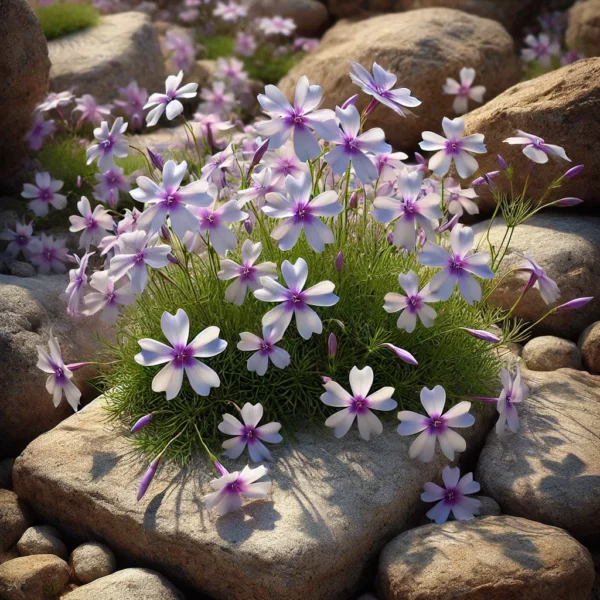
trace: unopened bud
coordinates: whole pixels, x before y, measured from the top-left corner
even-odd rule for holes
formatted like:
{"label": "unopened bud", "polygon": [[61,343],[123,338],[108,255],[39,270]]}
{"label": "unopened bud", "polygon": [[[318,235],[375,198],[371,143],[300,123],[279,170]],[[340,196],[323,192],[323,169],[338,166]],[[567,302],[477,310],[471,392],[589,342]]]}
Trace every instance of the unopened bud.
{"label": "unopened bud", "polygon": [[342,251],[340,251],[337,255],[335,261],[335,267],[338,272],[342,272],[344,265],[344,255]]}

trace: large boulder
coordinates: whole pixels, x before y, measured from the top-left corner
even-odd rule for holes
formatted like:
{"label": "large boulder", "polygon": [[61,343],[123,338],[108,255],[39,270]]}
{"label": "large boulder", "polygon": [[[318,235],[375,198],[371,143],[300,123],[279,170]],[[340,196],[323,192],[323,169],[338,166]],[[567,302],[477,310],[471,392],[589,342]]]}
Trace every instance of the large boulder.
{"label": "large boulder", "polygon": [[[468,66],[477,70],[476,83],[486,86],[486,100],[490,99],[520,80],[520,66],[515,54],[513,39],[499,23],[450,9],[425,9],[376,17],[356,23],[341,21],[326,33],[319,48],[308,55],[286,75],[279,85],[286,96],[292,99],[297,80],[305,74],[311,83],[323,86],[323,108],[333,108],[361,90],[347,76],[351,68],[350,61],[358,62],[370,70],[374,61],[398,77],[397,87],[408,87],[423,104],[413,110],[417,117],[402,118],[386,107],[380,107],[368,118],[367,127],[383,127],[389,142],[401,149],[409,149],[416,146],[424,130],[439,131],[443,116],[452,116],[452,97],[442,94],[443,85],[448,77],[457,78],[461,68]],[[361,93],[357,108],[362,109],[369,101],[370,97]]]}
{"label": "large boulder", "polygon": [[[68,281],[68,277],[60,275],[23,278],[0,275],[0,356],[3,366],[0,370],[0,387],[2,394],[0,405],[0,457],[15,456],[33,439],[54,426],[73,412],[64,398],[58,408],[54,407],[51,396],[45,390],[47,375],[36,367],[38,356],[36,346],[47,347],[50,328],[57,337],[66,363],[70,363],[97,360],[101,346],[96,339],[99,334],[109,338],[110,331],[96,318],[72,318],[66,314],[66,302],[63,297]],[[83,400],[89,400],[95,396],[95,391],[84,382],[98,373],[91,366],[75,372],[75,380],[84,393]]]}
{"label": "large boulder", "polygon": [[574,5],[570,10],[568,16],[568,27],[566,33],[566,38],[567,44],[570,48],[578,50],[588,57],[600,55],[600,0],[581,0]]}
{"label": "large boulder", "polygon": [[534,338],[525,344],[522,353],[522,358],[526,363],[529,370],[536,371],[551,371],[563,368],[582,369],[582,357],[581,352],[578,347],[573,341],[567,340],[553,336],[540,336]]}
{"label": "large boulder", "polygon": [[327,27],[329,23],[329,14],[327,8],[323,3],[316,0],[244,0],[243,3],[249,8],[248,13],[251,18],[268,17],[279,16],[293,19],[296,24],[295,34],[299,36],[310,37],[318,37]]}
{"label": "large boulder", "polygon": [[457,521],[423,526],[401,534],[386,546],[381,555],[378,570],[378,586],[381,600],[447,600],[454,598],[464,600],[490,600],[494,599],[545,600],[552,597],[564,600],[589,600],[595,574],[593,562],[589,551],[561,529],[511,516],[493,516],[469,521]]}
{"label": "large boulder", "polygon": [[[438,452],[430,464],[408,459],[408,448],[413,439],[398,436],[394,422],[385,422],[383,434],[367,443],[353,431],[340,441],[327,430],[298,432],[293,443],[284,443],[272,450],[274,456],[269,475],[274,484],[270,498],[245,504],[243,510],[220,517],[202,507],[201,499],[209,490],[210,469],[203,457],[198,469],[182,469],[165,462],[141,502],[136,501],[137,485],[148,465],[147,460],[136,458],[123,426],[107,425],[103,402],[99,398],[79,413],[32,442],[17,460],[13,475],[15,490],[50,522],[55,522],[75,537],[88,539],[91,535],[106,542],[116,553],[143,565],[153,565],[170,578],[220,600],[259,598],[263,600],[320,600],[352,597],[381,547],[392,537],[418,523],[426,508],[419,498],[424,483],[438,477],[447,460]],[[476,453],[494,417],[479,411],[475,427],[463,430],[467,440],[467,449]]]}
{"label": "large boulder", "polygon": [[[537,288],[532,288],[525,294],[514,312],[516,316],[535,322],[548,312],[551,307],[579,297],[593,296],[594,300],[580,309],[556,312],[534,329],[537,335],[548,334],[575,340],[587,326],[600,318],[600,218],[570,216],[566,218],[559,213],[545,212],[537,215],[515,229],[499,273],[500,277],[506,275],[490,297],[491,301],[507,309],[513,306],[529,279],[529,272],[508,272],[526,262],[516,253],[523,253],[534,259],[558,285],[561,295],[555,304],[547,306],[541,297]],[[493,245],[499,246],[506,230],[502,219],[497,219],[490,230],[490,240]],[[485,221],[474,226],[478,235],[484,235],[490,223]]]}
{"label": "large boulder", "polygon": [[[585,201],[587,206],[600,206],[600,180],[596,175],[600,167],[600,155],[597,151],[596,140],[600,138],[600,57],[577,61],[570,65],[516,85],[465,116],[467,134],[484,133],[488,154],[477,155],[481,171],[487,172],[499,169],[496,155],[500,154],[514,167],[513,184],[516,192],[520,192],[523,188],[528,171],[528,160],[522,153],[523,145],[509,145],[502,142],[519,130],[542,137],[548,143],[563,147],[572,162],[568,163],[562,159],[552,160],[544,165],[536,165],[529,179],[527,195],[535,201],[540,200],[550,184],[573,165],[585,164],[584,170],[574,178],[564,181],[563,185],[548,196],[548,201],[566,197],[576,197]],[[480,209],[481,214],[493,211],[494,201],[484,186],[477,189],[481,194]],[[497,177],[494,181],[502,190],[508,192],[510,187],[505,177]]]}
{"label": "large boulder", "polygon": [[0,55],[0,81],[2,81],[2,92],[0,96],[0,192],[3,187],[3,183],[21,167],[26,154],[24,138],[31,125],[32,120],[31,116],[35,106],[46,96],[50,66],[46,41],[39,22],[25,0],[3,0],[0,6],[0,38],[2,42],[2,51]]}
{"label": "large boulder", "polygon": [[526,381],[531,390],[530,395],[519,408],[520,427],[518,432],[498,437],[494,431],[490,433],[478,463],[475,479],[480,482],[483,492],[496,500],[500,505],[504,513],[530,519],[565,529],[577,537],[600,535],[600,511],[597,506],[600,495],[600,446],[597,435],[600,425],[600,378],[576,370],[562,369],[549,373],[524,371]]}
{"label": "large boulder", "polygon": [[59,597],[69,581],[70,575],[67,563],[59,557],[52,555],[34,555],[13,559],[0,565],[0,599],[5,600],[54,600]]}
{"label": "large boulder", "polygon": [[69,89],[78,94],[92,94],[99,103],[112,102],[118,93],[117,87],[126,87],[131,80],[136,80],[140,86],[148,89],[149,93],[164,91],[165,70],[160,46],[156,32],[148,16],[140,12],[126,12],[103,17],[98,26],[49,42],[49,49],[52,66],[50,73],[50,86],[52,90],[58,92]]}

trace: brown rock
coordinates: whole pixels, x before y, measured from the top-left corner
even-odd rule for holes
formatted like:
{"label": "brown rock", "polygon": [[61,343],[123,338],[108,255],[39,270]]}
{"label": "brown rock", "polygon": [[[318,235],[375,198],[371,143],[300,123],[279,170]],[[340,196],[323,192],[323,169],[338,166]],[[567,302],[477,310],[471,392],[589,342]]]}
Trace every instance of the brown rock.
{"label": "brown rock", "polygon": [[578,346],[582,354],[584,366],[593,374],[600,374],[600,321],[597,321],[584,330],[578,340]]}
{"label": "brown rock", "polygon": [[48,554],[56,555],[64,560],[69,556],[66,547],[60,538],[60,534],[57,529],[51,526],[42,526],[29,527],[17,542],[17,548],[21,556]]}
{"label": "brown rock", "polygon": [[295,34],[299,36],[308,37],[318,37],[327,27],[329,23],[329,14],[326,6],[322,3],[316,0],[245,0],[243,3],[247,5],[249,10],[248,13],[251,18],[268,16],[266,17],[279,16],[293,19],[296,24]]}
{"label": "brown rock", "polygon": [[584,0],[576,3],[570,10],[568,17],[568,27],[566,33],[566,41],[569,48],[575,49],[581,52],[586,56],[591,57],[600,55],[600,0]]}
{"label": "brown rock", "polygon": [[18,171],[26,155],[24,137],[31,125],[31,115],[36,105],[45,98],[48,86],[48,75],[50,68],[47,45],[38,20],[24,0],[3,0],[0,6],[0,38],[2,42],[2,51],[0,55],[0,79],[2,83],[2,93],[0,93],[0,190],[3,181]]}
{"label": "brown rock", "polygon": [[69,568],[65,561],[54,555],[36,555],[17,558],[0,565],[0,599],[5,600],[54,600],[59,597],[69,580]]}
{"label": "brown rock", "polygon": [[0,551],[4,551],[11,547],[22,535],[29,526],[27,508],[24,503],[20,501],[16,494],[8,490],[0,489]]}
{"label": "brown rock", "polygon": [[112,574],[116,569],[116,559],[113,552],[106,545],[94,542],[83,544],[77,547],[72,553],[69,562],[76,580],[83,584],[86,584],[98,579]]}
{"label": "brown rock", "polygon": [[[481,171],[486,172],[499,169],[496,154],[500,153],[515,170],[513,181],[515,190],[521,192],[527,173],[528,160],[522,153],[523,146],[511,146],[502,142],[519,130],[542,137],[546,142],[563,147],[572,163],[558,159],[543,165],[536,165],[528,184],[528,195],[535,201],[540,200],[551,182],[574,165],[585,164],[585,169],[577,176],[564,182],[560,189],[552,191],[547,200],[556,200],[563,197],[576,197],[585,200],[587,207],[600,205],[600,180],[596,175],[600,167],[600,155],[597,151],[596,140],[600,139],[600,57],[583,60],[528,81],[517,84],[483,106],[465,115],[465,134],[484,133],[488,154],[477,155]],[[477,189],[482,195],[479,205],[481,214],[492,211],[494,203],[486,188],[481,187]],[[504,177],[496,177],[495,182],[504,191],[508,192],[510,186]]]}
{"label": "brown rock", "polygon": [[378,587],[381,600],[450,600],[544,600],[555,597],[563,600],[588,600],[594,580],[593,561],[587,549],[561,529],[510,516],[493,516],[487,518],[427,525],[401,534],[385,547],[380,558],[378,570]]}
{"label": "brown rock", "polygon": [[582,358],[580,350],[574,342],[553,336],[540,336],[531,340],[524,346],[522,356],[526,363],[528,369],[535,371],[553,371],[561,368],[582,369]]}
{"label": "brown rock", "polygon": [[[318,49],[310,53],[278,84],[286,96],[292,99],[297,80],[305,74],[311,83],[323,86],[323,108],[334,108],[359,91],[348,76],[351,59],[370,69],[375,61],[398,77],[397,87],[407,87],[423,104],[413,110],[417,117],[402,118],[386,107],[380,107],[369,117],[368,127],[383,127],[388,141],[400,149],[407,150],[417,145],[424,130],[440,131],[443,116],[451,115],[452,97],[442,95],[442,87],[448,77],[457,78],[461,67],[470,66],[477,70],[476,83],[486,86],[487,101],[518,81],[520,77],[520,66],[516,57],[511,36],[496,22],[449,9],[425,9],[376,17],[358,23],[340,22],[326,33]],[[362,93],[357,108],[363,109],[370,97]]]}

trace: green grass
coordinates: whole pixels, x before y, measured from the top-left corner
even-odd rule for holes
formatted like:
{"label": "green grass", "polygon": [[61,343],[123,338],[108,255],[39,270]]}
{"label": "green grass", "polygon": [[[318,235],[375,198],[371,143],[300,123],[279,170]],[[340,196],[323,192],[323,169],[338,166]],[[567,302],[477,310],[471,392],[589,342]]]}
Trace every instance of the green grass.
{"label": "green grass", "polygon": [[53,40],[89,28],[98,24],[100,17],[99,11],[90,5],[82,4],[57,3],[50,6],[36,7],[35,12],[40,22],[42,29],[47,40]]}
{"label": "green grass", "polygon": [[[308,248],[303,238],[290,253],[275,249],[257,229],[252,237],[263,241],[263,254],[259,261],[272,260],[279,265],[286,259],[306,258],[309,266],[308,286],[327,279],[335,282],[340,301],[332,308],[316,308],[323,321],[325,331],[306,342],[298,335],[294,320],[279,345],[290,353],[293,362],[284,371],[271,366],[263,378],[247,371],[246,362],[251,354],[237,350],[240,332],[261,333],[261,317],[274,306],[249,296],[241,308],[223,301],[226,282],[220,282],[210,275],[210,266],[197,257],[178,252],[182,266],[170,265],[165,272],[175,285],[153,271],[150,284],[135,306],[119,322],[119,343],[110,349],[111,357],[118,364],[102,376],[101,385],[107,392],[110,415],[130,425],[143,415],[158,410],[150,426],[135,436],[134,441],[138,448],[152,456],[161,451],[169,439],[184,431],[169,449],[169,455],[184,464],[196,452],[202,450],[196,428],[216,455],[224,438],[216,429],[224,412],[237,412],[233,405],[261,402],[265,409],[265,422],[276,420],[282,423],[284,437],[303,427],[316,425],[329,435],[322,423],[336,410],[321,404],[322,376],[328,376],[347,387],[350,368],[371,365],[375,374],[374,389],[389,385],[394,387],[399,409],[420,410],[419,392],[423,386],[443,385],[452,404],[465,395],[491,395],[498,387],[499,358],[489,345],[456,329],[460,326],[485,329],[498,320],[500,311],[483,303],[472,308],[456,294],[448,301],[435,306],[439,315],[433,328],[427,330],[420,323],[411,335],[396,328],[397,315],[390,315],[382,309],[385,293],[398,290],[398,274],[413,269],[419,276],[422,286],[433,272],[415,263],[414,254],[407,257],[387,244],[381,227],[365,236],[361,235],[362,223],[351,228],[348,239],[318,255]],[[207,326],[217,325],[229,346],[221,355],[204,360],[220,375],[222,385],[206,397],[196,396],[186,379],[178,397],[170,401],[151,390],[152,379],[161,367],[142,367],[133,360],[139,351],[138,340],[145,337],[165,341],[159,324],[163,311],[175,313],[180,307],[187,312],[191,324],[190,339]],[[399,361],[391,351],[379,347],[387,341],[411,352],[420,363],[417,367]],[[327,340],[330,332],[335,332],[339,343],[335,360],[328,359]],[[342,276],[335,270],[334,259],[341,246],[346,257]],[[384,417],[389,428],[396,423],[396,411]]]}

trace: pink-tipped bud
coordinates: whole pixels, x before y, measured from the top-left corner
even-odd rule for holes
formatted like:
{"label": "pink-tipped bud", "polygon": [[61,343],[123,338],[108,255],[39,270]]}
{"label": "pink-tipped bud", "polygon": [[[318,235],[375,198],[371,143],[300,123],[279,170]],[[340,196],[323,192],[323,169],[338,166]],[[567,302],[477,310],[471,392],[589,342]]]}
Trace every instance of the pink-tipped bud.
{"label": "pink-tipped bud", "polygon": [[162,224],[160,230],[160,236],[163,240],[167,242],[171,242],[172,240],[171,235],[169,230],[165,224]]}
{"label": "pink-tipped bud", "polygon": [[477,338],[477,339],[491,343],[500,343],[500,338],[493,334],[487,331],[483,330],[479,330],[462,327],[458,328],[464,331],[473,337]]}
{"label": "pink-tipped bud", "polygon": [[219,461],[215,460],[216,461],[213,461],[214,466],[217,471],[221,476],[225,476],[229,474],[229,472]]}
{"label": "pink-tipped bud", "polygon": [[508,168],[508,164],[503,157],[499,154],[497,156],[498,162],[502,170],[507,170]]}
{"label": "pink-tipped bud", "polygon": [[332,381],[332,379],[330,377],[326,376],[322,376],[323,385],[324,384],[326,384]]}
{"label": "pink-tipped bud", "polygon": [[146,427],[150,422],[152,418],[152,413],[151,413],[144,416],[137,420],[130,430],[131,433],[135,433]]}
{"label": "pink-tipped bud", "polygon": [[498,400],[498,398],[488,397],[481,397],[475,396],[477,397],[470,397],[470,400],[474,400],[486,403],[495,404],[497,404]]}
{"label": "pink-tipped bud", "polygon": [[418,238],[418,245],[422,247],[424,246],[427,241],[427,236],[426,232],[422,229],[419,231]]}
{"label": "pink-tipped bud", "polygon": [[167,259],[173,264],[179,265],[179,261],[178,259],[173,253],[169,253],[167,256]]}
{"label": "pink-tipped bud", "polygon": [[137,500],[139,502],[145,494],[153,479],[155,475],[161,459],[161,455],[153,461],[148,469],[142,478],[138,489]]}
{"label": "pink-tipped bud", "polygon": [[336,354],[337,350],[337,338],[333,332],[329,334],[328,341],[328,354],[329,358],[334,358]]}
{"label": "pink-tipped bud", "polygon": [[576,176],[583,170],[584,166],[583,164],[572,167],[568,170],[564,175],[565,178],[570,179],[575,177]]}
{"label": "pink-tipped bud", "polygon": [[424,156],[419,153],[420,152],[416,152],[414,153],[415,159],[419,165],[427,167],[428,163]]}
{"label": "pink-tipped bud", "polygon": [[252,233],[253,229],[253,224],[251,220],[250,219],[246,219],[244,222],[244,227],[246,231],[248,234],[249,235]]}
{"label": "pink-tipped bud", "polygon": [[358,206],[358,196],[357,192],[353,192],[350,197],[349,200],[348,205],[350,209],[356,209]]}
{"label": "pink-tipped bud", "polygon": [[250,170],[257,166],[267,150],[269,145],[269,139],[265,139],[255,152],[251,161]]}
{"label": "pink-tipped bud", "polygon": [[117,204],[117,200],[114,189],[111,189],[109,193],[109,201],[108,203],[111,208],[115,208]]}
{"label": "pink-tipped bud", "polygon": [[367,106],[364,112],[364,116],[366,117],[373,113],[374,110],[378,107],[380,103],[376,98],[372,98],[368,105]]}
{"label": "pink-tipped bud", "polygon": [[335,261],[335,267],[338,272],[342,272],[344,265],[344,255],[342,251],[340,251],[337,255]]}
{"label": "pink-tipped bud", "polygon": [[78,175],[77,178],[76,182],[76,186],[77,188],[81,188],[83,180],[81,175]]}
{"label": "pink-tipped bud", "polygon": [[381,346],[389,349],[394,352],[399,359],[409,364],[414,365],[418,365],[418,363],[414,356],[409,352],[392,344],[388,343],[383,343]]}
{"label": "pink-tipped bud", "polygon": [[73,372],[90,365],[91,364],[93,364],[89,362],[81,362],[77,363],[74,363],[67,365],[66,364],[66,368]]}
{"label": "pink-tipped bud", "polygon": [[487,183],[486,179],[482,176],[480,176],[473,180],[471,184],[472,187],[477,187],[485,185],[487,185]]}
{"label": "pink-tipped bud", "polygon": [[565,207],[575,206],[584,202],[583,200],[575,197],[566,197],[561,199],[556,202],[556,205],[560,206]]}
{"label": "pink-tipped bud", "polygon": [[555,308],[556,311],[562,311],[567,310],[578,309],[586,305],[594,299],[593,297],[583,297],[574,299]]}
{"label": "pink-tipped bud", "polygon": [[394,237],[393,232],[389,232],[387,235],[387,240],[390,245],[393,245],[394,243]]}
{"label": "pink-tipped bud", "polygon": [[147,148],[147,152],[149,156],[151,162],[153,166],[157,169],[162,172],[165,162],[163,157],[159,154],[154,152],[149,148]]}
{"label": "pink-tipped bud", "polygon": [[451,219],[441,226],[440,226],[438,230],[441,234],[445,231],[449,230],[451,231],[458,222],[460,217],[460,215],[454,215]]}
{"label": "pink-tipped bud", "polygon": [[354,106],[359,96],[357,93],[349,98],[342,104],[341,109],[345,109],[349,106]]}

